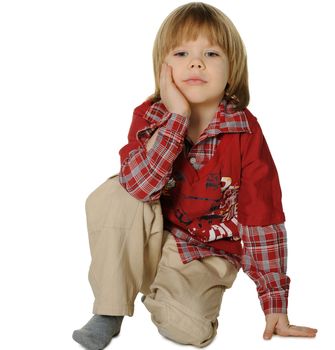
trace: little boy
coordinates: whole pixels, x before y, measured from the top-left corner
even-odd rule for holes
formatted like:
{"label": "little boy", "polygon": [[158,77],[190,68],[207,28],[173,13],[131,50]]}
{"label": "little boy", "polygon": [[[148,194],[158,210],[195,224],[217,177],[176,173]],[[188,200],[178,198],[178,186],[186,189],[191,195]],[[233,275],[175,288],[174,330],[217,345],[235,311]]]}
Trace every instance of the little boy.
{"label": "little boy", "polygon": [[220,11],[212,6],[198,2],[180,6],[167,17],[157,33],[153,52],[156,89],[155,94],[135,109],[129,133],[129,143],[120,150],[121,164],[120,173],[112,176],[89,196],[86,202],[86,210],[92,260],[89,276],[95,299],[92,319],[82,328],[73,332],[73,338],[88,349],[102,349],[119,333],[124,315],[133,316],[134,301],[139,291],[143,294],[142,300],[160,334],[178,343],[204,347],[211,343],[217,333],[219,312],[224,291],[232,286],[240,266],[256,284],[259,297],[266,319],[264,338],[269,340],[273,335],[315,337],[317,329],[290,325],[287,316],[287,303],[290,279],[286,274],[287,256],[285,218],[281,202],[281,191],[277,171],[258,121],[247,108],[249,97],[246,52],[242,41],[232,22]]}

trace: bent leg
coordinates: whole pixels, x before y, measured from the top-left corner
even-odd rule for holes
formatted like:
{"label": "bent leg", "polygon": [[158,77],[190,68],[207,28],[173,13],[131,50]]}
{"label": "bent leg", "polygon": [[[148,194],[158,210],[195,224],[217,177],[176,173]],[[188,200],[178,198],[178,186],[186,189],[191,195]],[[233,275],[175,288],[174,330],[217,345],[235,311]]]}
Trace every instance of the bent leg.
{"label": "bent leg", "polygon": [[156,277],[150,288],[152,292],[141,300],[151,313],[151,319],[157,327],[160,334],[176,342],[183,344],[190,344],[199,347],[204,347],[211,343],[217,333],[219,312],[224,291],[232,286],[237,274],[237,269],[230,263],[221,257],[209,257],[199,260],[195,260],[183,265],[174,238],[170,233],[164,246]]}
{"label": "bent leg", "polygon": [[142,202],[131,196],[122,186],[119,182],[118,173],[109,178],[88,196],[85,205],[91,255],[92,259],[89,271],[89,279],[95,298],[93,309],[93,314],[108,315],[125,315],[132,316],[134,312],[134,301],[139,291],[148,293],[148,287],[153,281],[161,255],[161,249],[164,242],[163,219],[159,200],[151,203]]}

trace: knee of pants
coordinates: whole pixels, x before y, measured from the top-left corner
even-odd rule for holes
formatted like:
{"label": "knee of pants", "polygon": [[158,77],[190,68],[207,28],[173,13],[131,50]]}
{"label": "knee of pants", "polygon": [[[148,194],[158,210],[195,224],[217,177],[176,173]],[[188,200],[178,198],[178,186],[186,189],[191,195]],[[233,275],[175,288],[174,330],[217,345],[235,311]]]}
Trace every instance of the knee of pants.
{"label": "knee of pants", "polygon": [[195,313],[191,310],[184,307],[185,306],[172,299],[165,299],[164,301],[153,299],[147,296],[143,302],[151,314],[151,319],[158,329],[158,332],[165,337],[181,344],[187,344],[199,347],[205,347],[211,342],[212,342],[217,333],[218,320],[213,321],[213,322]]}
{"label": "knee of pants", "polygon": [[103,183],[88,196],[85,202],[85,206],[87,221],[87,225],[89,233],[99,231],[104,227],[108,227],[126,229],[130,229],[132,226],[135,218],[138,213],[138,210],[143,203],[131,196],[122,186],[119,182],[118,176],[114,175],[108,179]]}

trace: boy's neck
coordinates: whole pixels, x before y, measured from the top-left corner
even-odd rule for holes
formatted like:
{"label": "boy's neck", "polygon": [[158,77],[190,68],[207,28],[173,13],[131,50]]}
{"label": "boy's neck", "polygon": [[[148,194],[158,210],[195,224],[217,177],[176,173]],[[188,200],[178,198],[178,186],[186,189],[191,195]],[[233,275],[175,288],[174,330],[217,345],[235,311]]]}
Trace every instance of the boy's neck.
{"label": "boy's neck", "polygon": [[214,117],[218,109],[219,104],[221,100],[220,101],[216,101],[208,104],[192,104],[190,103],[191,110],[191,114],[189,122],[189,128],[198,129],[204,130],[208,125]]}

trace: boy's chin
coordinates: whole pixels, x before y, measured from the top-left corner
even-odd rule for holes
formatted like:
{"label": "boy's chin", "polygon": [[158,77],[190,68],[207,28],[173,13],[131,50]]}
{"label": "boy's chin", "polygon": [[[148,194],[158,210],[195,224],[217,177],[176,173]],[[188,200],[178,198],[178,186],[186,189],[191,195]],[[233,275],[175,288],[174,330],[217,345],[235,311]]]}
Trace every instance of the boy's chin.
{"label": "boy's chin", "polygon": [[217,103],[215,102],[219,100],[219,95],[213,94],[211,94],[204,90],[200,89],[193,89],[193,91],[187,90],[182,92],[184,96],[190,104],[197,105],[202,104],[206,105],[206,104],[210,105],[213,103]]}
{"label": "boy's chin", "polygon": [[203,96],[186,96],[186,97],[188,101],[191,105],[208,104],[215,101],[214,100],[214,99],[207,98]]}

